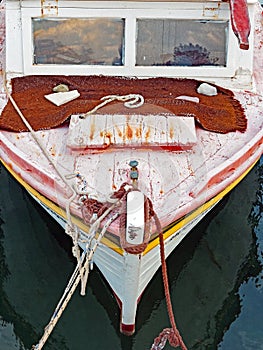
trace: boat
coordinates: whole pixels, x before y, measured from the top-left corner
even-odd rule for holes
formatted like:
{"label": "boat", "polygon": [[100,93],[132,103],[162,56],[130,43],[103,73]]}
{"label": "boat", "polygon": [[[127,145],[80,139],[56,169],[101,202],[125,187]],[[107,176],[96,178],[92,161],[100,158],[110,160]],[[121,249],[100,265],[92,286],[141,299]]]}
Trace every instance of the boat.
{"label": "boat", "polygon": [[[161,333],[164,338],[177,333],[170,300],[166,264],[166,259],[209,211],[246,176],[262,155],[263,123],[262,93],[263,89],[262,8],[257,0],[204,1],[192,0],[164,2],[140,1],[29,1],[6,0],[1,7],[1,62],[2,78],[1,82],[0,153],[1,162],[38,203],[61,225],[72,239],[72,251],[78,264],[63,297],[50,323],[51,328],[57,322],[76,287],[81,282],[81,294],[84,295],[89,272],[94,264],[98,267],[112,291],[120,307],[120,331],[128,336],[135,332],[137,307],[143,293],[159,268],[162,268],[167,305],[173,333]],[[182,339],[178,337],[179,345],[185,349]]]}

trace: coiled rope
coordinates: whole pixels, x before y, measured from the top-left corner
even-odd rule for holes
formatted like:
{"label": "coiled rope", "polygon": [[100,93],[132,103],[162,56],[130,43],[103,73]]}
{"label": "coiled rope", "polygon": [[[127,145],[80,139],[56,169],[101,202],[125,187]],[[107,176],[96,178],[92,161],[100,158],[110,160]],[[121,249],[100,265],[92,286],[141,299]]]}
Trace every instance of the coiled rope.
{"label": "coiled rope", "polygon": [[80,119],[84,119],[88,116],[94,113],[99,109],[108,104],[114,101],[119,101],[124,102],[124,106],[128,108],[137,108],[143,105],[144,103],[144,99],[142,95],[138,94],[130,94],[126,95],[121,95],[123,96],[117,95],[108,95],[101,98],[103,102],[94,107],[93,109],[84,114],[80,115]]}

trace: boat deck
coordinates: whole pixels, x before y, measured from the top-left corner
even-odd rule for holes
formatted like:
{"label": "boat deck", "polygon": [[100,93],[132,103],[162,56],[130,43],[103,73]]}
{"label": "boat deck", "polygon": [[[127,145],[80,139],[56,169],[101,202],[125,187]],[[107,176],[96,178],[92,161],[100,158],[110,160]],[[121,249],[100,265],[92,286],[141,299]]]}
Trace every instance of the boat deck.
{"label": "boat deck", "polygon": [[[236,92],[234,97],[241,102],[247,117],[247,129],[244,133],[237,131],[224,134],[204,130],[197,123],[196,128],[197,141],[190,149],[174,151],[160,148],[151,149],[130,147],[118,148],[110,147],[99,152],[73,151],[67,146],[67,141],[69,130],[68,124],[48,130],[42,130],[36,131],[36,136],[50,155],[61,173],[66,175],[79,173],[85,182],[86,190],[103,202],[125,182],[129,182],[130,167],[128,162],[135,159],[139,162],[139,173],[138,188],[150,198],[164,228],[198,207],[217,194],[237,178],[260,157],[262,150],[263,124],[263,111],[259,108],[263,98],[250,92]],[[0,156],[31,186],[52,201],[63,207],[70,194],[69,190],[56,173],[29,132],[10,132],[1,130],[2,149],[6,151]],[[72,213],[81,217],[80,207],[77,201],[72,204]],[[110,230],[118,236],[118,223],[113,223]],[[68,182],[80,187],[84,185],[75,178]]]}

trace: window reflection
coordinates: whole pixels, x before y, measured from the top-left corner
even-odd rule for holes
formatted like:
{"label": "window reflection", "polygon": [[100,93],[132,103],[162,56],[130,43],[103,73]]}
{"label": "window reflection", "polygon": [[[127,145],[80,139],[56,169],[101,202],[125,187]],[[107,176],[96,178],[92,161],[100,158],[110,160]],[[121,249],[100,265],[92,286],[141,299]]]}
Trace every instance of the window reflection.
{"label": "window reflection", "polygon": [[215,66],[226,66],[226,54],[228,21],[212,21],[190,20],[160,19],[137,19],[137,26],[136,65],[141,66],[202,66],[206,65]]}
{"label": "window reflection", "polygon": [[94,18],[50,19],[37,18],[32,20],[34,47],[34,55],[33,60],[34,64],[53,64],[88,65],[105,65],[114,66],[123,65],[124,55],[124,19],[118,18]]}

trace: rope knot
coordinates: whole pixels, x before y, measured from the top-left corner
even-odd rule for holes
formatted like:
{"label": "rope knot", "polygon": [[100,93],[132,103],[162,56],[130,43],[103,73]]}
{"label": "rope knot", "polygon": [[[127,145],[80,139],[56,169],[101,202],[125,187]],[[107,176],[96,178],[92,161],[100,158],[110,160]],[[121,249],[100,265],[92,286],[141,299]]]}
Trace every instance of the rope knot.
{"label": "rope knot", "polygon": [[129,94],[127,95],[109,95],[105,96],[100,99],[102,102],[86,113],[79,116],[80,119],[84,119],[89,115],[90,115],[94,113],[99,109],[106,105],[106,104],[110,103],[114,101],[119,101],[124,102],[124,106],[128,108],[137,108],[143,105],[144,103],[144,99],[142,95],[138,94]]}
{"label": "rope knot", "polygon": [[102,101],[107,101],[107,103],[111,102],[115,100],[119,101],[124,102],[124,106],[128,108],[137,108],[143,105],[144,101],[144,99],[142,95],[138,94],[130,94],[126,95],[108,95],[101,98]]}
{"label": "rope knot", "polygon": [[171,346],[175,348],[181,346],[181,344],[180,337],[178,337],[178,333],[177,335],[172,328],[166,328],[158,335],[160,336],[156,337],[152,346],[151,350],[161,350],[165,347],[167,340]]}

